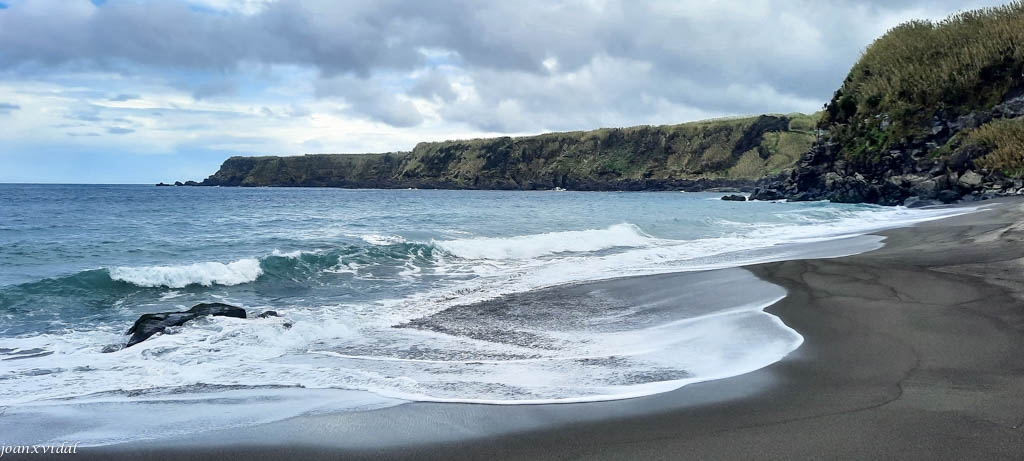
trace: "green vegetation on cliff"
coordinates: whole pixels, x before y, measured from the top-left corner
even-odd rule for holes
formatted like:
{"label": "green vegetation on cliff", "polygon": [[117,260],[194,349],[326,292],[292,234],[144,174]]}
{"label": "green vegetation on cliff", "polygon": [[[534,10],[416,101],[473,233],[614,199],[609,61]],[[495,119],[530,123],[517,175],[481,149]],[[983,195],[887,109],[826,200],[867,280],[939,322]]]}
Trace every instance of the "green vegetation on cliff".
{"label": "green vegetation on cliff", "polygon": [[983,168],[993,171],[999,171],[1010,177],[1024,177],[1024,117],[1008,120],[996,120],[984,125],[968,134],[968,143],[972,143],[982,146],[988,153],[979,159],[975,163]]}
{"label": "green vegetation on cliff", "polygon": [[751,195],[756,199],[827,200],[842,202],[919,205],[986,199],[999,195],[1024,194],[1024,2],[1017,1],[1004,6],[959,13],[939,22],[914,21],[895,27],[868,47],[826,107],[819,126],[824,131],[823,141],[814,145],[787,176],[766,182]]}
{"label": "green vegetation on cliff", "polygon": [[507,137],[419,144],[410,152],[379,154],[323,154],[288,157],[233,157],[202,184],[233,186],[315,186],[338,187],[509,189],[548,189],[556,187],[585,190],[652,189],[682,188],[694,181],[710,186],[753,181],[791,166],[814,142],[813,128],[818,116],[792,114],[716,120],[666,126],[646,126],[548,134],[515,138]]}
{"label": "green vegetation on cliff", "polygon": [[[977,111],[987,111],[1021,89],[1024,72],[1024,4],[1018,1],[1004,6],[962,12],[938,22],[916,20],[895,27],[868,47],[827,106],[820,124],[832,132],[831,139],[840,144],[842,153],[847,159],[859,162],[874,162],[890,148],[937,134],[931,132],[934,119],[950,120]],[[1008,168],[994,158],[986,164],[993,168]],[[958,146],[950,146],[945,152],[951,152]],[[989,130],[1001,129],[1002,125]]]}

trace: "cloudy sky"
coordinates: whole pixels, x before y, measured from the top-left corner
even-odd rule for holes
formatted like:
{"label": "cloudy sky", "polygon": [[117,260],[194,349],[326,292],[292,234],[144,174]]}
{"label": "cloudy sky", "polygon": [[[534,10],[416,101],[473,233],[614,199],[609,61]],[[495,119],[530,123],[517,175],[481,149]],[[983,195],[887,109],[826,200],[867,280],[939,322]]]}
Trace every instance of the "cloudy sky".
{"label": "cloudy sky", "polygon": [[0,0],[0,182],[146,183],[205,178],[230,155],[408,151],[419,141],[680,122],[731,115],[816,111],[829,98],[861,51],[888,28],[911,18],[939,19],[960,9],[999,4],[996,0],[897,0],[683,0],[667,1],[603,0],[482,1],[462,0]]}

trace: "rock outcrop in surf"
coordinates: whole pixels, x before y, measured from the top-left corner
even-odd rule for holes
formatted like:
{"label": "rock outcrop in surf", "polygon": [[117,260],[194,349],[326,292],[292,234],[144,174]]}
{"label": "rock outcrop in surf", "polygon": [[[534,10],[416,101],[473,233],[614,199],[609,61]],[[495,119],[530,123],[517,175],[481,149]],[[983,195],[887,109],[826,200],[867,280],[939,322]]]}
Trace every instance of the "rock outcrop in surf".
{"label": "rock outcrop in surf", "polygon": [[199,317],[212,316],[224,316],[244,319],[247,315],[245,309],[239,307],[221,303],[201,303],[186,311],[143,314],[125,334],[131,335],[125,347],[130,347],[148,339],[158,333],[162,333],[168,328],[182,325]]}

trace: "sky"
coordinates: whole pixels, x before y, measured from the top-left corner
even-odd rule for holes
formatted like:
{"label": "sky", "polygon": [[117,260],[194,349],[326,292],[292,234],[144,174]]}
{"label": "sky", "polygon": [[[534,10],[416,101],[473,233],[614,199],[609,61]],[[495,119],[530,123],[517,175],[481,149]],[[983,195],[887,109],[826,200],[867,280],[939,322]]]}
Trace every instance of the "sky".
{"label": "sky", "polygon": [[956,11],[1004,3],[984,0],[735,0],[525,0],[507,1],[433,0],[0,0],[0,182],[77,183],[148,183],[204,179],[229,156],[408,151],[418,142],[642,125],[661,125],[726,116],[817,111],[822,108],[866,46],[890,28],[911,19],[940,19]]}

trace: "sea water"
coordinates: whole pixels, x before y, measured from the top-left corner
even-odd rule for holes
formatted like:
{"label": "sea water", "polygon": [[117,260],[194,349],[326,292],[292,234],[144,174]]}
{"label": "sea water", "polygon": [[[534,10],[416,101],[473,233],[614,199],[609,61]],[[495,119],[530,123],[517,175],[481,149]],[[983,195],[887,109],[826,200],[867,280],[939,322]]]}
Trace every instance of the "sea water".
{"label": "sea water", "polygon": [[[964,213],[964,209],[923,209],[823,203],[728,202],[711,193],[640,193],[152,187],[146,186],[0,185],[0,432],[34,438],[25,442],[70,441],[103,444],[264,422],[310,412],[355,411],[417,400],[517,404],[611,400],[663,392],[691,383],[734,376],[777,362],[799,346],[803,337],[763,310],[786,292],[735,267],[768,260],[837,256],[877,248],[881,239],[864,233]],[[686,296],[644,301],[641,295],[547,311],[543,296],[525,306],[513,305],[516,294],[619,277],[725,268],[692,278]],[[225,302],[246,308],[250,319],[203,318],[125,349],[125,330],[143,313],[184,310],[200,302]],[[279,317],[251,318],[272,309]]]}

